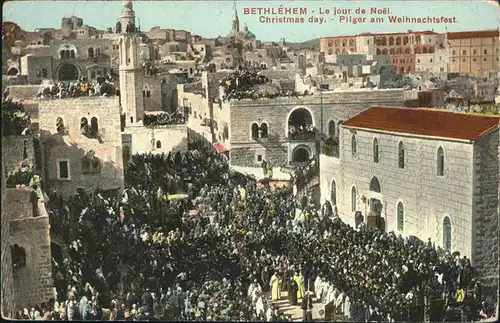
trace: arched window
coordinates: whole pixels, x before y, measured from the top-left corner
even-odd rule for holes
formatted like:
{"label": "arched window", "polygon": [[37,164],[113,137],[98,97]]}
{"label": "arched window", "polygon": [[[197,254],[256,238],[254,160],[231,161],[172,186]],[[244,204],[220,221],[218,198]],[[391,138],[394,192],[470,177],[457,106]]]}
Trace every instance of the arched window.
{"label": "arched window", "polygon": [[398,164],[399,168],[403,169],[405,166],[405,153],[404,146],[403,142],[400,142],[398,148]]}
{"label": "arched window", "polygon": [[387,49],[385,47],[382,51],[382,55],[387,55],[388,53]]}
{"label": "arched window", "polygon": [[398,45],[401,45],[401,38],[400,37],[396,37],[396,43],[394,44]]}
{"label": "arched window", "polygon": [[389,46],[393,46],[394,44],[394,38],[393,37],[389,37]]}
{"label": "arched window", "polygon": [[427,47],[423,47],[422,51],[423,51],[424,54],[428,52]]}
{"label": "arched window", "polygon": [[397,227],[398,231],[403,231],[404,229],[404,206],[402,202],[399,202],[397,206]]}
{"label": "arched window", "polygon": [[93,58],[94,56],[94,50],[91,46],[89,49],[88,47],[88,56],[89,58]]}
{"label": "arched window", "polygon": [[75,51],[73,50],[71,50],[70,55],[71,58],[75,58]]}
{"label": "arched window", "polygon": [[70,50],[65,50],[65,56],[68,60],[70,57]]}
{"label": "arched window", "polygon": [[410,48],[406,48],[405,50],[405,54],[411,54],[411,49]]}
{"label": "arched window", "polygon": [[381,55],[381,51],[378,47],[376,50],[376,55]]}
{"label": "arched window", "polygon": [[58,117],[56,120],[56,129],[57,133],[62,134],[64,133],[64,122],[62,118],[63,117]]}
{"label": "arched window", "polygon": [[95,157],[95,153],[92,149],[83,157],[82,162],[82,172],[85,174],[100,173],[101,171],[101,161],[96,155]]}
{"label": "arched window", "polygon": [[332,180],[331,187],[331,203],[334,205],[336,205],[336,193],[337,189],[335,180]]}
{"label": "arched window", "polygon": [[447,216],[446,216],[443,221],[443,246],[445,250],[451,250],[452,245],[451,244],[452,227],[450,218]]}
{"label": "arched window", "polygon": [[378,193],[381,193],[381,186],[379,181],[377,177],[373,177],[370,182],[370,191]]}
{"label": "arched window", "polygon": [[260,129],[260,137],[263,138],[268,138],[268,127],[267,123],[262,123]]}
{"label": "arched window", "polygon": [[259,131],[259,127],[257,123],[253,123],[251,127],[251,135],[252,139],[257,139],[258,137]]}
{"label": "arched window", "polygon": [[387,38],[386,37],[382,37],[382,41],[381,45],[383,46],[387,46]]}
{"label": "arched window", "polygon": [[357,209],[357,194],[356,189],[353,185],[351,192],[351,208],[352,212],[355,212]]}
{"label": "arched window", "polygon": [[158,140],[156,142],[156,147],[157,149],[161,149],[161,142],[162,141]]}
{"label": "arched window", "polygon": [[374,163],[379,163],[379,146],[377,138],[375,138],[373,142],[373,159]]}
{"label": "arched window", "polygon": [[94,118],[91,118],[91,132],[93,135],[97,135],[99,131],[98,124],[98,119],[96,117],[92,117]]}
{"label": "arched window", "polygon": [[26,140],[24,140],[23,147],[23,160],[27,159],[28,157],[28,151],[27,153],[28,146],[27,148],[28,144],[28,141]]}
{"label": "arched window", "polygon": [[89,126],[87,118],[83,117],[81,120],[80,129],[82,134],[87,134],[89,130]]}
{"label": "arched window", "polygon": [[437,153],[437,175],[440,176],[444,176],[444,151],[442,147],[439,147]]}
{"label": "arched window", "polygon": [[330,120],[328,124],[328,135],[331,137],[336,135],[335,126],[335,121],[331,120]]}
{"label": "arched window", "polygon": [[20,247],[16,244],[15,245],[11,247],[12,265],[15,269],[22,268],[26,266],[26,253],[24,248]]}
{"label": "arched window", "polygon": [[392,56],[393,54],[394,56],[395,52],[394,48],[391,48],[389,52]]}
{"label": "arched window", "polygon": [[353,135],[351,139],[351,143],[352,153],[353,157],[357,152],[357,144],[355,135]]}

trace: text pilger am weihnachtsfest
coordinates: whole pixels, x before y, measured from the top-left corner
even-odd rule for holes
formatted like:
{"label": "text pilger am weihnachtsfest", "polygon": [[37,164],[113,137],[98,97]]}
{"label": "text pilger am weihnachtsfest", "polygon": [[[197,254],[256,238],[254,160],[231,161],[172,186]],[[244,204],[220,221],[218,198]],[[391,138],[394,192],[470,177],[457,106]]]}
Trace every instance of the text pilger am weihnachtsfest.
{"label": "text pilger am weihnachtsfest", "polygon": [[266,8],[262,7],[250,8],[244,8],[243,12],[244,12],[245,15],[250,15],[248,14],[255,15],[267,14],[280,15],[292,14],[297,15],[305,15],[309,14],[307,8],[289,7],[281,7],[281,6],[277,8]]}
{"label": "text pilger am weihnachtsfest", "polygon": [[429,16],[425,17],[418,17],[398,16],[388,16],[389,22],[392,23],[447,23],[455,23],[457,22],[456,17],[446,17],[442,16],[438,17],[433,17]]}

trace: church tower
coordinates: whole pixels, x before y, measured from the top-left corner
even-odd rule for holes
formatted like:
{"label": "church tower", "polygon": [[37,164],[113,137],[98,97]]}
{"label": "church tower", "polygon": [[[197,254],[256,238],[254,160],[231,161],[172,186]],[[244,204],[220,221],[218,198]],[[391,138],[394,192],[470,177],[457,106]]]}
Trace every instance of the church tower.
{"label": "church tower", "polygon": [[240,31],[239,26],[239,21],[236,7],[236,3],[234,1],[233,7],[233,11],[232,26],[232,30],[231,30],[233,34],[237,33]]}
{"label": "church tower", "polygon": [[[120,21],[122,25],[122,32],[119,38],[119,66],[120,96],[121,110],[125,117],[125,124],[135,123],[143,119],[144,109],[144,101],[142,93],[143,87],[143,78],[142,69],[139,58],[139,44],[141,40],[141,36],[135,31],[135,13],[133,12],[131,2],[127,1],[124,4]],[[130,29],[130,26],[134,26],[134,29]]]}

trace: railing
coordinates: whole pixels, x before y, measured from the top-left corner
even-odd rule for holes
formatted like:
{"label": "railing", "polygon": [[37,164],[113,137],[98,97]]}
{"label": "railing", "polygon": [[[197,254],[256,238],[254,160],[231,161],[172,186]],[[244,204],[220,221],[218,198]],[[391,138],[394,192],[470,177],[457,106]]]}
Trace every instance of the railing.
{"label": "railing", "polygon": [[303,131],[289,131],[288,138],[290,140],[294,141],[298,141],[315,140],[316,138],[316,130],[305,130]]}

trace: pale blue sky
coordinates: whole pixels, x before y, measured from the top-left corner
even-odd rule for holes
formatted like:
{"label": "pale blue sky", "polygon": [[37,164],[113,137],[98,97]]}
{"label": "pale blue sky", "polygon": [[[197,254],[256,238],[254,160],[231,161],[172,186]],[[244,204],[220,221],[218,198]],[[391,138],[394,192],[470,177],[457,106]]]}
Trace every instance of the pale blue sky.
{"label": "pale blue sky", "polygon": [[[494,1],[439,1],[435,0],[421,1],[400,1],[378,0],[369,1],[236,1],[241,27],[246,22],[250,30],[262,41],[277,40],[283,37],[288,41],[303,41],[319,37],[355,34],[365,32],[391,32],[433,29],[437,32],[445,32],[445,25],[451,31],[495,29],[500,25],[500,8]],[[183,29],[208,38],[227,35],[231,27],[231,22],[233,1],[203,1],[133,1],[136,14],[140,19],[141,30],[148,31],[155,26],[174,29]],[[101,29],[115,26],[121,11],[122,1],[12,1],[4,2],[3,19],[16,22],[25,30],[32,31],[36,28],[60,28],[61,17],[74,15],[83,18],[85,24]],[[368,23],[353,24],[339,23],[338,17],[330,15],[328,20],[322,24],[305,23],[301,24],[267,24],[259,23],[259,15],[243,15],[243,9],[247,7],[272,7],[277,8],[281,5],[288,7],[304,7],[308,9],[306,19],[312,15],[308,13],[314,11],[314,16],[318,16],[319,8],[328,8],[332,11],[334,7],[354,10],[359,7],[369,10],[370,6],[389,7],[392,15],[415,17],[440,16],[450,17],[456,16],[458,24],[392,24],[388,22],[372,24]]]}

